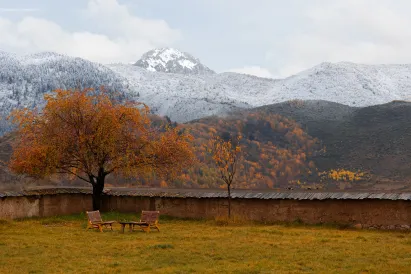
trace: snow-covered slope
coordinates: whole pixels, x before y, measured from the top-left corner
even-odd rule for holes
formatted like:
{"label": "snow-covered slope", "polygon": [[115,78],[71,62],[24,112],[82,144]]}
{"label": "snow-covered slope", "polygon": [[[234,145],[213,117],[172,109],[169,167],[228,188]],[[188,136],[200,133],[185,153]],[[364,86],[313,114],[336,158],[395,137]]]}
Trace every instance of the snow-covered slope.
{"label": "snow-covered slope", "polygon": [[7,128],[7,124],[4,120],[13,108],[42,106],[44,102],[43,97],[44,93],[60,88],[63,89],[69,89],[79,87],[92,87],[97,89],[101,86],[105,86],[108,91],[115,91],[122,97],[127,98],[128,82],[125,78],[114,72],[105,66],[87,61],[80,58],[75,58],[53,53],[42,53],[20,57],[0,51],[0,134],[3,128]]}
{"label": "snow-covered slope", "polygon": [[[211,115],[223,114],[241,108],[253,107],[247,103],[246,97],[239,97],[237,88],[229,83],[227,84],[225,80],[227,75],[223,74],[218,74],[211,76],[204,75],[200,76],[176,74],[169,73],[151,72],[136,66],[120,64],[108,65],[111,69],[129,80],[131,96],[149,105],[153,112],[157,114],[169,116],[173,121],[183,122]],[[237,74],[232,74],[240,79],[232,82],[237,84],[248,78]],[[259,82],[266,82],[266,79],[259,79],[252,84],[257,86]],[[250,75],[249,78],[255,78]]]}
{"label": "snow-covered slope", "polygon": [[146,69],[153,72],[159,72],[176,73],[184,74],[205,75],[212,74],[216,73],[201,63],[200,60],[187,53],[171,48],[158,48],[150,51],[144,54],[141,59],[136,62],[135,65]]}
{"label": "snow-covered slope", "polygon": [[124,94],[127,89],[127,79],[109,69],[102,65],[90,62],[80,58],[74,58],[58,54],[48,52],[20,57],[2,52],[0,55],[0,93],[1,97],[0,106],[3,106],[8,103],[15,107],[26,106],[30,107],[42,100],[43,94],[52,90],[60,88],[65,89],[80,87],[90,87],[97,88],[104,86],[111,91],[117,91]]}
{"label": "snow-covered slope", "polygon": [[350,63],[324,63],[288,78],[275,80],[234,73],[210,73],[200,74],[161,72],[153,72],[135,65],[116,64],[105,66],[78,58],[74,58],[53,53],[44,53],[20,57],[0,51],[0,114],[3,118],[15,107],[33,107],[42,105],[44,93],[57,88],[93,87],[97,88],[103,85],[110,90],[116,90],[125,98],[144,102],[157,114],[169,116],[173,121],[183,122],[211,115],[221,115],[233,110],[256,107],[295,99],[312,100],[325,100],[352,106],[366,106],[385,103],[395,100],[411,100],[411,65],[361,65]]}
{"label": "snow-covered slope", "polygon": [[352,106],[366,106],[386,103],[395,100],[411,100],[411,65],[366,65],[344,62],[339,63],[324,63],[302,72],[294,76],[278,81],[264,96],[264,101],[268,100],[275,103],[291,99],[303,99],[326,100]]}
{"label": "snow-covered slope", "polygon": [[411,65],[362,65],[350,63],[323,63],[317,66],[290,77],[276,80],[235,73],[225,73],[209,75],[184,75],[158,72],[154,73],[129,65],[109,65],[111,69],[129,80],[130,87],[141,95],[141,99],[149,104],[161,114],[167,115],[178,121],[185,121],[213,114],[220,114],[235,108],[251,108],[295,99],[310,100],[323,100],[335,102],[351,106],[366,106],[385,103],[395,100],[411,100]]}

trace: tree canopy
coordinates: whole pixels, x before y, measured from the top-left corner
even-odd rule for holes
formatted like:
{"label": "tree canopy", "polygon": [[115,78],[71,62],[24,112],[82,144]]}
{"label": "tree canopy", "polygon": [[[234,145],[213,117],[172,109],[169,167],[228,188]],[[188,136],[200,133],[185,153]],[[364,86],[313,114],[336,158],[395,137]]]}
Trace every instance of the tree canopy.
{"label": "tree canopy", "polygon": [[90,183],[93,187],[93,209],[99,209],[101,202],[101,194],[103,190],[105,177],[112,173],[128,176],[146,176],[154,173],[162,177],[173,177],[186,168],[190,167],[195,158],[191,144],[192,136],[177,127],[152,127],[149,115],[149,108],[143,104],[130,102],[122,103],[115,100],[105,90],[97,91],[90,89],[82,90],[57,90],[45,96],[46,104],[41,111],[37,109],[31,110],[27,109],[15,110],[10,116],[17,129],[18,137],[13,145],[13,152],[9,165],[10,169],[16,173],[23,174],[38,178],[46,177],[55,174],[68,174]]}
{"label": "tree canopy", "polygon": [[228,197],[228,217],[231,218],[231,187],[235,176],[237,172],[237,168],[242,155],[241,154],[241,144],[240,146],[241,134],[235,138],[228,136],[224,139],[219,136],[213,136],[210,140],[208,145],[206,145],[206,148],[210,154],[219,174],[219,178],[226,184]]}

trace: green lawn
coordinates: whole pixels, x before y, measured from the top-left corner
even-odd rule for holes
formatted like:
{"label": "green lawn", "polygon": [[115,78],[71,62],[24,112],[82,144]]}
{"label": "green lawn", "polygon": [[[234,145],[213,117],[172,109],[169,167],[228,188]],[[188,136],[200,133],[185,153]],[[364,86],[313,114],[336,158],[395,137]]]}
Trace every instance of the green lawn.
{"label": "green lawn", "polygon": [[[85,215],[77,215],[52,218],[28,219],[16,221],[0,221],[0,273],[131,273],[135,272],[158,273],[222,272],[247,273],[411,273],[411,233],[341,230],[337,228],[316,226],[294,226],[251,224],[221,226],[213,221],[194,221],[165,218],[160,220],[162,231],[148,233],[140,232],[120,234],[120,225],[116,224],[113,231],[98,232],[94,230],[86,230]],[[103,215],[103,219],[137,219],[136,215],[128,215],[111,213]]]}

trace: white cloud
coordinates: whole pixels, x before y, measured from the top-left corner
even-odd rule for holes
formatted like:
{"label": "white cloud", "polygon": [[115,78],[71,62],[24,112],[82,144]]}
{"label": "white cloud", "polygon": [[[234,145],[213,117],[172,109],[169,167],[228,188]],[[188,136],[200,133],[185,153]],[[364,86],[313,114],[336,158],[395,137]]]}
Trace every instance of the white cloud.
{"label": "white cloud", "polygon": [[36,8],[0,8],[0,12],[36,12],[40,10]]}
{"label": "white cloud", "polygon": [[230,69],[229,72],[234,72],[239,73],[252,75],[265,78],[273,78],[273,76],[268,69],[263,68],[258,66],[246,66],[246,67],[234,69]]}
{"label": "white cloud", "polygon": [[[103,28],[106,31],[110,31],[115,36],[121,33],[121,38],[127,39],[133,41],[138,35],[138,38],[154,43],[163,45],[173,41],[180,36],[180,32],[176,30],[172,30],[164,20],[159,20],[145,19],[134,16],[131,14],[126,6],[118,4],[117,0],[90,0],[88,3],[88,7],[87,11],[90,17],[95,20],[99,20],[99,26]],[[104,17],[104,21],[100,19]]]}
{"label": "white cloud", "polygon": [[[47,19],[37,17],[35,13],[11,14],[19,9],[1,6],[0,11],[0,50],[22,53],[45,51],[53,51],[81,57],[105,63],[114,62],[132,62],[139,58],[142,53],[156,47],[175,45],[189,52],[198,54],[201,60],[218,70],[229,67],[235,68],[233,71],[266,77],[288,76],[326,61],[332,62],[345,61],[373,64],[378,63],[411,63],[411,18],[408,13],[411,9],[411,0],[304,0],[278,1],[258,0],[254,2],[243,0],[234,1],[200,0],[193,4],[189,1],[177,0],[167,4],[157,1],[120,1],[132,5],[142,13],[154,18],[161,17],[166,8],[173,23],[185,30],[184,42],[180,30],[172,28],[165,20],[141,18],[132,13],[131,6],[119,4],[120,0],[88,0],[83,15],[88,22],[79,24],[70,22],[72,18],[61,18],[67,28]],[[8,19],[7,15],[11,18],[23,18],[16,21]],[[232,5],[236,5],[236,13],[232,12]],[[180,11],[190,9],[182,16]],[[81,29],[75,29],[75,25],[81,25]],[[245,66],[253,63],[257,66]]]}
{"label": "white cloud", "polygon": [[[383,63],[411,63],[411,19],[406,12],[411,9],[411,3],[404,1],[397,2],[381,0],[347,0],[337,1],[318,1],[318,5],[313,5],[305,12],[307,29],[300,33],[293,33],[288,36],[281,50],[284,56],[284,63],[278,71],[283,77],[293,74],[325,61],[335,62],[342,61],[347,61],[370,64]],[[268,61],[273,61],[279,48],[275,48],[267,53]]]}
{"label": "white cloud", "polygon": [[121,5],[115,0],[90,0],[84,13],[90,20],[90,24],[107,27],[107,33],[104,29],[99,33],[84,31],[67,31],[54,22],[44,19],[30,16],[16,22],[0,17],[0,49],[20,53],[27,53],[43,51],[51,51],[76,56],[103,63],[118,62],[129,62],[138,59],[142,53],[156,47],[167,46],[178,40],[181,36],[180,31],[172,28],[163,20],[142,19],[131,14],[125,5]]}

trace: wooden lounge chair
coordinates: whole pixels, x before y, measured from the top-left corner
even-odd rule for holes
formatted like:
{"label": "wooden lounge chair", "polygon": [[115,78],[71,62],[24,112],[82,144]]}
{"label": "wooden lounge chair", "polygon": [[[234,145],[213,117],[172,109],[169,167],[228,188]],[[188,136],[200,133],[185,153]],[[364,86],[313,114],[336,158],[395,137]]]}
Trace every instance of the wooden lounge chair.
{"label": "wooden lounge chair", "polygon": [[116,222],[117,221],[102,221],[102,219],[99,210],[95,211],[87,211],[88,221],[87,229],[95,228],[100,230],[100,232],[103,232],[103,226],[106,228],[110,227],[111,231],[112,229],[113,231],[112,224]]}
{"label": "wooden lounge chair", "polygon": [[133,224],[133,227],[137,225],[144,231],[146,232],[150,232],[150,229],[153,228],[158,229],[156,230],[160,231],[158,222],[160,213],[159,211],[142,211],[140,221]]}

